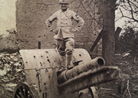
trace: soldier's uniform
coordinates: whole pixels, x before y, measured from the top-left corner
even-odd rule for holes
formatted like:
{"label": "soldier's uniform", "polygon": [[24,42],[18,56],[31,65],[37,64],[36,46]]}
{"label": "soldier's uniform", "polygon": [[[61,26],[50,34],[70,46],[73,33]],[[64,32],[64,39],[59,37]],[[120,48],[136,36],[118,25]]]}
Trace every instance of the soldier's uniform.
{"label": "soldier's uniform", "polygon": [[[58,29],[54,30],[55,36],[54,34],[54,39],[56,39],[56,42],[57,48],[60,54],[63,55],[67,54],[66,57],[67,61],[66,62],[66,66],[70,65],[70,62],[72,58],[72,55],[74,47],[74,34],[72,34],[76,31],[80,30],[84,24],[84,20],[73,11],[72,11],[68,9],[65,11],[60,10],[56,12],[46,20],[46,24],[49,28],[50,27],[53,21],[56,20],[57,20],[57,28]],[[78,23],[77,25],[73,30],[72,25],[72,21],[73,19]]]}

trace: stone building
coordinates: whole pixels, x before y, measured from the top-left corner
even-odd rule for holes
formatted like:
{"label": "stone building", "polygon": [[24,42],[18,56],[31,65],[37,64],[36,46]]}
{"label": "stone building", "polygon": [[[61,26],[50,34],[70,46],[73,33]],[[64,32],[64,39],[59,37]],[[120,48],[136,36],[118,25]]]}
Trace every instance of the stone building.
{"label": "stone building", "polygon": [[[53,38],[53,34],[50,32],[48,28],[46,28],[45,22],[48,17],[52,15],[55,11],[59,10],[60,8],[59,3],[58,5],[59,0],[17,0],[16,5],[17,9],[16,13],[18,38],[18,40],[20,44],[20,48],[23,49],[36,49],[41,47],[42,49],[47,48],[53,48],[54,46]],[[70,9],[74,11],[80,15],[84,20],[85,22],[84,26],[81,31],[75,33],[76,47],[77,48],[84,48],[88,50],[89,51],[93,43],[103,26],[103,17],[102,8],[103,8],[100,2],[100,0],[70,0]],[[97,47],[96,52],[98,48],[99,49],[101,54],[101,44],[99,43],[100,48]],[[56,27],[55,26],[54,24],[52,28]],[[73,22],[74,25],[77,23]]]}

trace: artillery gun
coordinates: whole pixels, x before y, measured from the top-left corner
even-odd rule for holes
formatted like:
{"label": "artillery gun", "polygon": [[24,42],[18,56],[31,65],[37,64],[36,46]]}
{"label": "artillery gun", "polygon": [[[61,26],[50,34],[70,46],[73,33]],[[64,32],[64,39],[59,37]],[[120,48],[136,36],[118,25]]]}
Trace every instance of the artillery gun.
{"label": "artillery gun", "polygon": [[60,73],[58,73],[59,67],[60,69],[63,65],[64,60],[62,58],[59,54],[57,50],[53,49],[32,49],[28,50],[20,50],[20,53],[23,59],[24,65],[24,69],[26,76],[26,81],[22,83],[18,83],[14,91],[13,98],[81,98],[81,93],[83,93],[87,92],[91,90],[91,98],[98,98],[95,93],[94,90],[94,86],[98,84],[105,83],[119,78],[120,69],[118,67],[114,66],[104,66],[105,62],[103,58],[99,57],[92,59],[91,58],[88,53],[85,49],[75,49],[73,53],[73,60],[78,63],[76,63],[76,66],[69,70],[66,70]]}

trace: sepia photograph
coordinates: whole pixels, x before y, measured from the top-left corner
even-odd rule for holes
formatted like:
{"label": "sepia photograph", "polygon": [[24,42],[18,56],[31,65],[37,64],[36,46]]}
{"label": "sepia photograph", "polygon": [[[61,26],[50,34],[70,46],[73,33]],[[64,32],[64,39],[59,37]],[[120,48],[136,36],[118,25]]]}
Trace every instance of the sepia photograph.
{"label": "sepia photograph", "polygon": [[138,0],[0,0],[0,98],[138,98]]}

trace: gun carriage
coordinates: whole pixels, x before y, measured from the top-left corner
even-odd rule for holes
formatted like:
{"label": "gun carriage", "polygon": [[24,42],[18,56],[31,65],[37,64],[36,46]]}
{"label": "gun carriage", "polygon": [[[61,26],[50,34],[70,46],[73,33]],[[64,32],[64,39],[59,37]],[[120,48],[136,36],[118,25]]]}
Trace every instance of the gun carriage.
{"label": "gun carriage", "polygon": [[58,70],[62,67],[64,67],[64,60],[55,49],[31,49],[29,50],[20,50],[20,53],[23,59],[24,65],[24,69],[26,77],[26,81],[17,85],[14,91],[13,98],[71,98],[69,97],[75,98],[79,98],[81,97],[81,93],[84,93],[90,91],[91,93],[91,98],[98,98],[95,93],[94,90],[94,86],[99,84],[108,82],[119,78],[120,69],[118,67],[114,66],[104,66],[105,62],[103,58],[99,57],[92,59],[91,58],[88,53],[85,49],[75,49],[73,53],[73,57],[74,65],[75,65],[72,69],[63,71],[63,72],[58,73]]}

